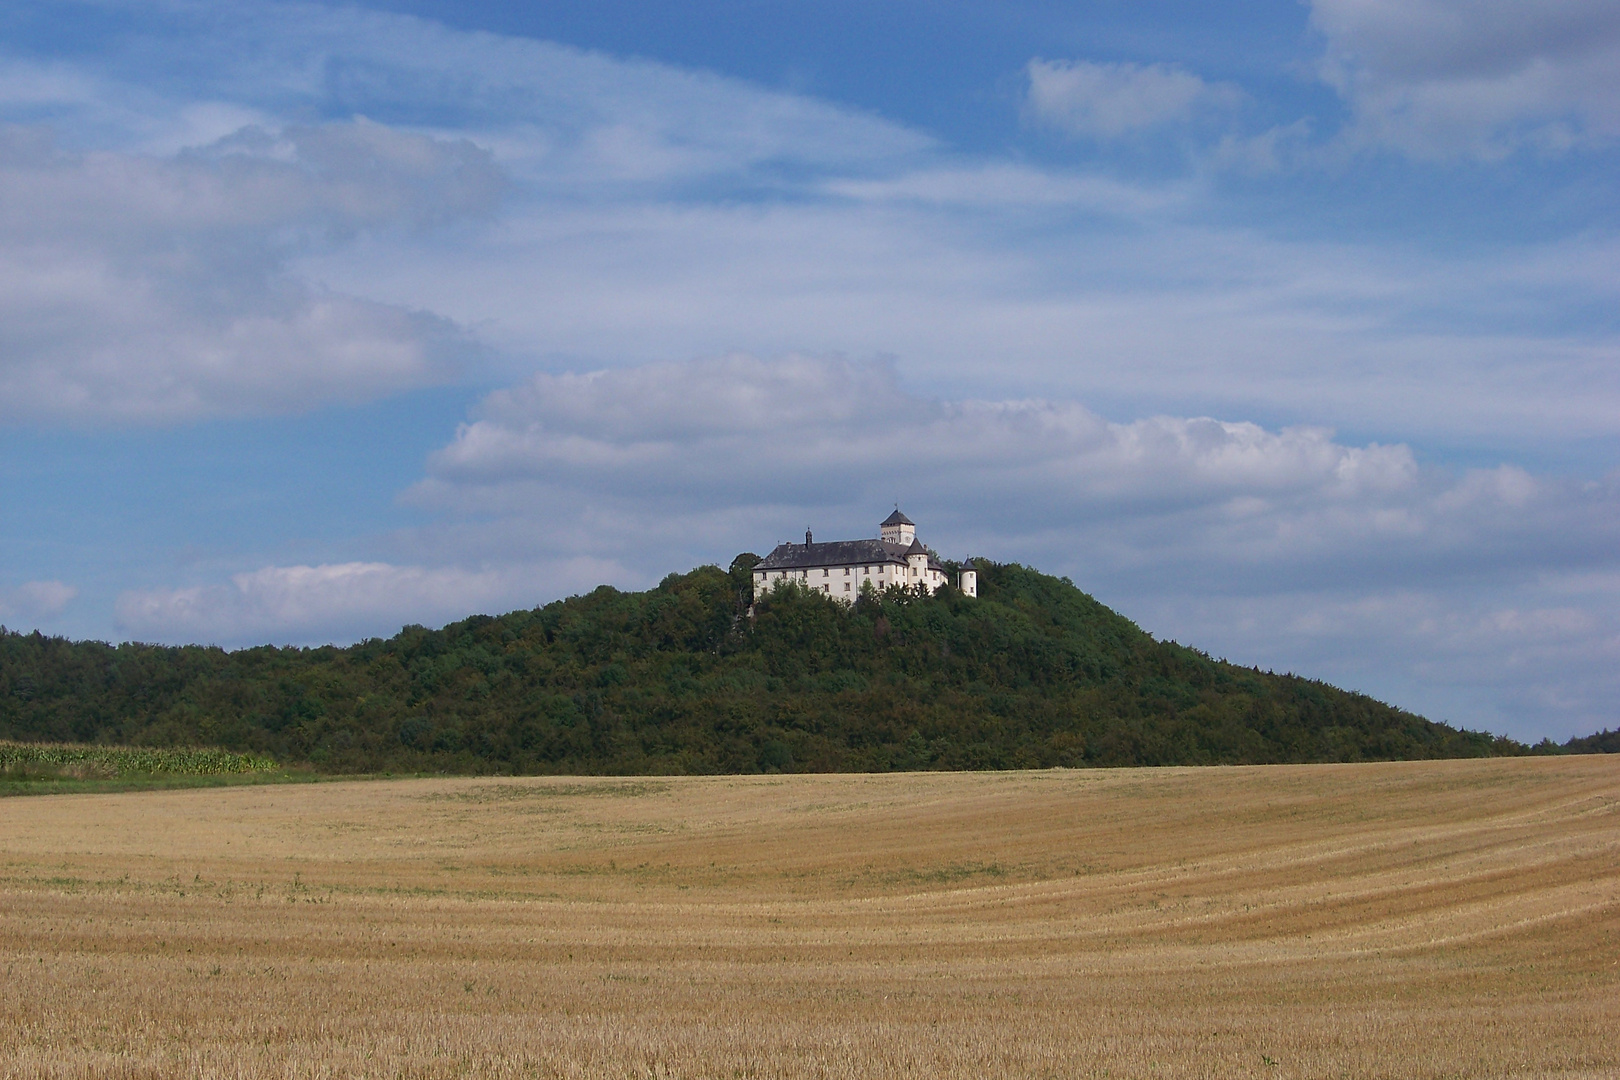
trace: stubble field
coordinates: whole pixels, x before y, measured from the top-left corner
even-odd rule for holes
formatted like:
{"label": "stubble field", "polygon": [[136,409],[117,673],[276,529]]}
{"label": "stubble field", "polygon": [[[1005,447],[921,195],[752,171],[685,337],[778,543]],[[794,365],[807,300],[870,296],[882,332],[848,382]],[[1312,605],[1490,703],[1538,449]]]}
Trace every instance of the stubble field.
{"label": "stubble field", "polygon": [[1365,765],[916,775],[618,779],[439,779],[0,799],[0,1075],[15,1077],[554,1077],[1616,1077],[1620,1058],[1620,758],[1594,757]]}

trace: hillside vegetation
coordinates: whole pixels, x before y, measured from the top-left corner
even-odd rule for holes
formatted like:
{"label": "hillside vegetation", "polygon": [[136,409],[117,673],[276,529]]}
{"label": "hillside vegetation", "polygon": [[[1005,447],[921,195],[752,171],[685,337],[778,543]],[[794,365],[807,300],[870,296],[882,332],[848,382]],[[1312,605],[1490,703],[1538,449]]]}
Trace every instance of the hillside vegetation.
{"label": "hillside vegetation", "polygon": [[395,771],[633,773],[898,770],[1383,760],[1523,753],[1518,742],[1455,729],[1320,682],[1239,667],[1152,637],[1071,585],[1021,566],[980,563],[977,600],[948,589],[929,597],[893,590],[846,607],[793,589],[775,595],[745,618],[751,557],[743,556],[729,572],[705,566],[637,594],[606,587],[533,610],[469,618],[436,631],[416,626],[350,647],[222,649],[86,642],[12,633],[0,634],[0,739],[169,746],[214,745],[341,772]]}

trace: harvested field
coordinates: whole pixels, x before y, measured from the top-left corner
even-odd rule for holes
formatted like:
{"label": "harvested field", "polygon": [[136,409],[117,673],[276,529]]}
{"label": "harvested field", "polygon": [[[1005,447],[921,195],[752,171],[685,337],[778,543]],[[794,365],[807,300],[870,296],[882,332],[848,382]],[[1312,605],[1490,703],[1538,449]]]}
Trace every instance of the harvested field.
{"label": "harvested field", "polygon": [[0,800],[0,1074],[16,1077],[463,1077],[1616,1077],[1620,1059],[1620,755],[1359,765],[1011,773],[616,779],[435,779]]}

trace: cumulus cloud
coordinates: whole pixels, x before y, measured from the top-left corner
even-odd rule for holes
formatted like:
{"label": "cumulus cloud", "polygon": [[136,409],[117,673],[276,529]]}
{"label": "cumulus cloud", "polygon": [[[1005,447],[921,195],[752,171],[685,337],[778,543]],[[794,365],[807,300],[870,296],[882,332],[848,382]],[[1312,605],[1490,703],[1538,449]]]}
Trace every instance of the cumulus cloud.
{"label": "cumulus cloud", "polygon": [[[1416,482],[1417,466],[1405,446],[1341,447],[1325,429],[1303,427],[1271,432],[1252,424],[1159,416],[1126,424],[1109,423],[1074,401],[944,401],[908,393],[890,366],[798,356],[771,361],[735,355],[683,363],[537,377],[518,387],[491,394],[450,445],[435,455],[417,499],[480,499],[524,482],[564,483],[610,493],[628,484],[637,494],[710,495],[730,501],[762,501],[774,491],[876,494],[901,483],[908,492],[964,490],[971,498],[1021,500],[1039,492],[1048,506],[1101,502],[1155,505],[1167,499],[1221,500],[1237,493],[1286,495],[1304,489],[1341,498],[1409,488]],[[903,478],[880,462],[916,462]]]}
{"label": "cumulus cloud", "polygon": [[329,401],[352,401],[445,379],[472,349],[463,332],[442,317],[316,287],[287,273],[287,258],[365,231],[392,228],[423,229],[490,209],[503,183],[488,154],[467,143],[426,138],[362,121],[306,128],[245,129],[209,146],[164,157],[64,150],[38,129],[0,129],[0,416],[141,422],[300,409]]}
{"label": "cumulus cloud", "polygon": [[233,576],[229,583],[125,592],[117,601],[117,615],[122,631],[143,639],[200,641],[236,645],[273,641],[310,644],[392,635],[405,623],[439,624],[479,612],[502,612],[534,603],[559,587],[581,588],[615,572],[614,566],[576,559],[546,568],[479,568],[405,566],[373,562],[267,567]]}
{"label": "cumulus cloud", "polygon": [[1328,40],[1322,73],[1354,109],[1351,143],[1391,146],[1417,157],[1499,157],[1525,147],[1551,152],[1612,141],[1620,132],[1620,9],[1601,0],[1559,0],[1530,4],[1506,0],[1419,0],[1397,4],[1374,0],[1312,0],[1312,23]]}
{"label": "cumulus cloud", "polygon": [[1207,83],[1197,75],[1169,65],[1033,59],[1025,67],[1029,83],[1027,108],[1033,119],[1076,136],[1112,139],[1137,131],[1191,119],[1199,107],[1235,104],[1239,94],[1234,88]]}
{"label": "cumulus cloud", "polygon": [[[998,520],[997,536],[1070,528],[1090,518],[1093,538],[1112,533],[1119,545],[1163,564],[1188,531],[1164,526],[1169,516],[1193,525],[1201,551],[1218,544],[1226,561],[1278,573],[1285,564],[1364,562],[1372,551],[1399,564],[1465,547],[1474,559],[1488,549],[1536,544],[1577,561],[1619,536],[1611,487],[1568,489],[1510,466],[1452,474],[1423,469],[1406,445],[1344,445],[1323,427],[1267,429],[1252,423],[1162,416],[1125,423],[1109,422],[1072,400],[948,401],[909,392],[890,367],[800,356],[771,361],[737,355],[683,363],[538,377],[489,396],[429,465],[429,475],[408,496],[418,503],[466,513],[508,512],[567,490],[598,504],[621,498],[647,505],[847,507],[905,501],[934,509],[973,534],[975,521]],[[1553,535],[1572,527],[1582,540],[1560,545]]]}
{"label": "cumulus cloud", "polygon": [[11,590],[0,589],[0,620],[31,622],[48,619],[61,613],[78,595],[78,588],[56,580],[29,581]]}

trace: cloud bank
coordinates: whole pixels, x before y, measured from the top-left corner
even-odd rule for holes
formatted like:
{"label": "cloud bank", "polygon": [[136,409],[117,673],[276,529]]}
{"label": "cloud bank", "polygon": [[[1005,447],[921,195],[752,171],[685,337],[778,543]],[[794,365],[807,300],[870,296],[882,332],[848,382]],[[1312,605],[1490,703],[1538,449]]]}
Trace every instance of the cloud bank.
{"label": "cloud bank", "polygon": [[1235,105],[1240,95],[1233,87],[1211,85],[1195,74],[1164,64],[1107,63],[1034,59],[1025,67],[1029,84],[1027,110],[1034,119],[1076,136],[1113,139],[1137,131],[1191,119],[1199,107]]}
{"label": "cloud bank", "polygon": [[1530,4],[1504,0],[1417,0],[1397,4],[1374,0],[1311,0],[1311,22],[1328,42],[1321,74],[1353,107],[1354,121],[1346,136],[1352,144],[1389,146],[1417,158],[1440,159],[1462,156],[1493,160],[1525,148],[1547,153],[1611,144],[1620,133],[1620,9],[1601,0],[1559,0]]}
{"label": "cloud bank", "polygon": [[48,620],[61,613],[78,595],[78,589],[57,580],[28,581],[12,589],[0,589],[0,621],[11,621],[10,628],[15,630],[42,620]]}
{"label": "cloud bank", "polygon": [[321,288],[288,273],[288,258],[374,229],[420,231],[493,209],[505,184],[487,153],[469,144],[422,137],[358,120],[315,127],[246,128],[206,147],[163,158],[108,151],[65,150],[35,130],[0,130],[0,417],[125,422],[170,422],[207,416],[301,410],[332,401],[353,401],[445,380],[475,346],[451,321],[422,311]]}
{"label": "cloud bank", "polygon": [[[656,516],[664,507],[763,508],[780,501],[795,508],[879,506],[898,500],[935,509],[936,526],[1004,540],[1085,526],[1096,544],[1111,534],[1116,568],[1192,565],[1217,555],[1228,578],[1240,571],[1270,578],[1354,570],[1413,579],[1480,572],[1484,560],[1539,557],[1545,565],[1590,566],[1620,537],[1613,484],[1562,484],[1510,466],[1453,472],[1423,469],[1407,445],[1343,445],[1322,427],[1267,429],[1253,423],[1161,416],[1125,423],[1109,422],[1074,401],[1032,399],[1013,401],[939,400],[906,390],[891,367],[805,357],[770,361],[738,355],[699,361],[564,375],[544,375],[491,395],[429,464],[428,476],[408,495],[415,503],[461,514],[506,513],[555,502],[635,505]],[[1459,551],[1468,557],[1448,572],[1447,565]]]}
{"label": "cloud bank", "polygon": [[[1452,253],[1306,229],[1225,215],[1207,177],[1134,178],[1099,168],[956,152],[933,137],[862,111],[721,76],[360,10],[240,8],[202,27],[182,85],[150,74],[151,39],[118,37],[95,72],[64,62],[0,62],[0,111],[20,123],[0,152],[0,276],[0,418],[29,422],[168,422],[363,401],[457,377],[495,384],[537,369],[574,370],[723,353],[891,356],[908,379],[946,379],[960,396],[1040,395],[1084,399],[1105,408],[1304,420],[1422,441],[1607,435],[1620,401],[1612,331],[1604,315],[1616,302],[1616,239],[1602,231]],[[1037,59],[1026,67],[1027,108],[1042,124],[1103,140],[1156,131],[1173,141],[1178,123],[1230,110],[1240,91],[1166,65]],[[1256,175],[1275,169],[1306,129],[1289,124],[1252,138],[1231,133],[1208,153]],[[1323,6],[1319,18],[1358,72],[1386,63],[1354,43],[1399,37],[1360,8]],[[287,116],[384,116],[311,125]]]}
{"label": "cloud bank", "polygon": [[450,566],[429,567],[370,562],[266,567],[232,576],[229,583],[125,592],[118,600],[117,613],[121,629],[138,638],[197,641],[233,646],[271,642],[298,644],[346,643],[373,636],[390,636],[406,623],[441,624],[482,611],[505,611],[535,603],[536,597],[596,583],[596,577],[616,574],[618,567],[588,560],[567,560],[542,572],[530,567],[461,568]]}

